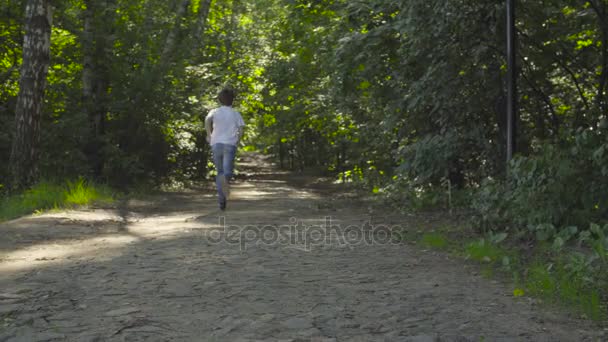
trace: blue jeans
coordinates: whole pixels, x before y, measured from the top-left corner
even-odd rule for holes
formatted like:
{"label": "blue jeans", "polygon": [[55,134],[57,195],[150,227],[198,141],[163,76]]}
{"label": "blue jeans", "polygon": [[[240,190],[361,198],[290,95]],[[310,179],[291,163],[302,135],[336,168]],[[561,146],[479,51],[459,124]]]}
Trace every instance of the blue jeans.
{"label": "blue jeans", "polygon": [[226,199],[221,188],[220,177],[222,174],[228,182],[232,176],[234,167],[234,162],[236,151],[236,146],[219,143],[216,144],[212,145],[213,162],[214,162],[217,172],[216,179],[216,183],[219,201],[221,203],[225,201]]}

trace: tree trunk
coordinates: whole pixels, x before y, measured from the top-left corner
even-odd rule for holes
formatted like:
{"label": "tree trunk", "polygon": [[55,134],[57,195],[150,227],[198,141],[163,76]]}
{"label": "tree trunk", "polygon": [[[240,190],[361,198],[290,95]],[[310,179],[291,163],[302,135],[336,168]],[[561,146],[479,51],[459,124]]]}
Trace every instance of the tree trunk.
{"label": "tree trunk", "polygon": [[178,35],[181,27],[181,23],[185,16],[186,16],[187,10],[190,4],[190,0],[182,0],[178,7],[176,15],[176,20],[175,25],[171,31],[167,35],[164,46],[161,56],[161,61],[160,63],[161,67],[164,67],[170,63],[172,54],[174,52],[177,41]]}
{"label": "tree trunk", "polygon": [[601,54],[600,59],[600,65],[601,71],[598,76],[598,80],[596,100],[596,104],[601,113],[604,115],[608,115],[608,105],[605,92],[608,81],[608,20],[606,17],[608,13],[608,6],[605,1],[589,1],[590,5],[596,13],[598,20],[598,25],[601,37],[601,45],[600,50]]}
{"label": "tree trunk", "polygon": [[111,57],[109,53],[112,49],[113,43],[113,36],[111,30],[114,22],[115,4],[114,0],[99,1],[85,0],[83,42],[83,106],[88,118],[89,126],[89,140],[85,148],[85,153],[88,158],[95,177],[100,178],[104,167],[103,144],[103,137],[105,133],[105,119],[108,109],[108,94],[110,83],[110,71],[108,67],[111,61]]}
{"label": "tree trunk", "polygon": [[16,190],[22,189],[30,185],[35,181],[37,176],[38,146],[40,135],[40,119],[42,108],[50,57],[50,40],[52,20],[52,11],[48,0],[29,0],[26,6],[25,33],[23,44],[23,60],[21,68],[20,87],[15,112],[15,133],[10,156],[9,166],[11,174],[11,189]]}
{"label": "tree trunk", "polygon": [[207,19],[208,18],[212,2],[212,0],[200,0],[197,20],[193,36],[194,44],[192,44],[192,55],[194,55],[195,51],[199,48],[203,47],[203,32],[205,28]]}
{"label": "tree trunk", "polygon": [[82,37],[83,60],[82,83],[82,103],[84,111],[88,117],[89,127],[89,134],[87,142],[84,148],[84,152],[88,159],[89,163],[96,177],[100,157],[97,154],[98,148],[95,143],[97,136],[97,128],[99,125],[95,124],[93,109],[95,106],[95,57],[95,14],[94,1],[86,0],[84,3],[86,7],[83,12],[84,17],[83,22],[84,27]]}
{"label": "tree trunk", "polygon": [[279,153],[280,169],[285,169],[285,149],[284,145],[281,140],[281,138],[279,138],[278,141]]}
{"label": "tree trunk", "polygon": [[[228,67],[232,67],[234,53],[233,48],[233,44],[237,35],[238,27],[238,16],[241,10],[241,5],[240,0],[232,0],[232,5],[230,19],[229,23],[230,31],[227,35],[226,43],[225,65]],[[234,70],[237,75],[234,76],[238,77],[238,69],[235,68]]]}

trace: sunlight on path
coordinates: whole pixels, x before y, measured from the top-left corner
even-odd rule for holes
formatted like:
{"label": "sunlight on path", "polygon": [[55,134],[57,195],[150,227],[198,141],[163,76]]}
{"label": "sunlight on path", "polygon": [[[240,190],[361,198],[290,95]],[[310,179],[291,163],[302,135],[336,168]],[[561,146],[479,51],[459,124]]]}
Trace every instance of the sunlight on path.
{"label": "sunlight on path", "polygon": [[[448,256],[423,250],[385,238],[377,224],[364,228],[372,222],[392,223],[416,229],[428,228],[428,221],[415,222],[416,217],[405,218],[391,212],[372,215],[366,205],[329,193],[323,196],[304,187],[289,183],[306,184],[311,180],[288,178],[286,174],[263,169],[260,177],[237,182],[227,212],[219,212],[213,192],[185,192],[167,193],[144,201],[132,200],[123,209],[68,211],[23,218],[0,225],[5,237],[0,246],[0,341],[68,340],[73,341],[425,341],[490,341],[505,340],[528,341],[592,341],[601,333],[590,324],[539,308],[525,298],[513,299],[511,288],[475,275],[471,267]],[[341,230],[326,230],[323,226],[354,227],[350,235]]]}
{"label": "sunlight on path", "polygon": [[95,256],[99,257],[99,252],[103,250],[105,258],[114,258],[122,255],[122,247],[131,243],[137,242],[141,239],[128,235],[118,235],[116,236],[109,236],[97,237],[76,242],[65,242],[59,243],[55,242],[38,244],[34,246],[28,247],[12,252],[0,254],[0,278],[16,272],[52,266]]}

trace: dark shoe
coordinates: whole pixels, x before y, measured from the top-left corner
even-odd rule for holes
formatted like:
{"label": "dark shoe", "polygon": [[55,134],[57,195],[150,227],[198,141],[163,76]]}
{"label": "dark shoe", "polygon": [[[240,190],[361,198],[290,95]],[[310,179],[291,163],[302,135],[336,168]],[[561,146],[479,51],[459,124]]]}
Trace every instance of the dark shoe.
{"label": "dark shoe", "polygon": [[221,211],[225,211],[226,207],[226,200],[225,200],[221,202],[220,203],[220,209]]}
{"label": "dark shoe", "polygon": [[231,190],[231,185],[229,181],[227,180],[226,179],[224,186],[224,191],[223,191],[226,198],[228,199],[230,198]]}
{"label": "dark shoe", "polygon": [[230,186],[229,182],[224,175],[220,175],[220,184],[224,197],[228,199],[230,195]]}

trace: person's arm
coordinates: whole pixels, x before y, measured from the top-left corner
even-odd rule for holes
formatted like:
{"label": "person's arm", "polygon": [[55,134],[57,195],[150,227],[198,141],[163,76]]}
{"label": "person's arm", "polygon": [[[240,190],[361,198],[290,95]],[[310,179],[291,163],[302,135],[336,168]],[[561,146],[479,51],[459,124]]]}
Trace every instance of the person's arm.
{"label": "person's arm", "polygon": [[243,136],[244,132],[245,125],[244,121],[242,117],[239,112],[238,116],[237,131],[237,147]]}
{"label": "person's arm", "polygon": [[244,133],[244,126],[239,126],[237,129],[237,147],[241,140]]}
{"label": "person's arm", "polygon": [[206,136],[206,140],[209,144],[213,130],[213,122],[212,115],[211,113],[206,117],[205,122]]}

